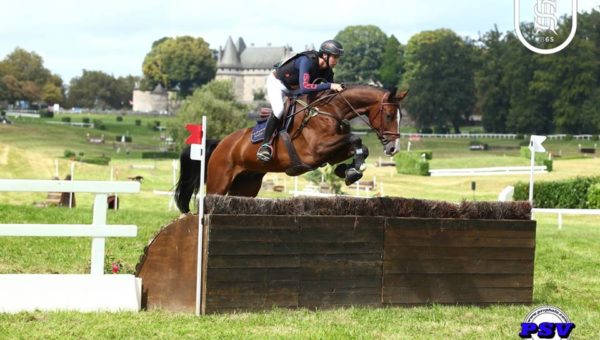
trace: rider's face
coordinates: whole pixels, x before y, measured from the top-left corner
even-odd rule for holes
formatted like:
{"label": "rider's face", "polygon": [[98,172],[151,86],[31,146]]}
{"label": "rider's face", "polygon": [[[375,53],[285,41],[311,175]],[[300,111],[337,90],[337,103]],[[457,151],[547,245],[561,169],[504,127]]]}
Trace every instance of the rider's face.
{"label": "rider's face", "polygon": [[329,66],[330,68],[334,68],[337,64],[340,58],[341,57],[333,55],[329,55],[327,56],[324,55],[320,57],[319,62],[319,66],[322,70],[323,69],[327,68],[327,61],[324,57],[328,58]]}
{"label": "rider's face", "polygon": [[340,57],[338,56],[333,55],[329,55],[329,64],[331,68],[334,68],[337,64],[339,60]]}

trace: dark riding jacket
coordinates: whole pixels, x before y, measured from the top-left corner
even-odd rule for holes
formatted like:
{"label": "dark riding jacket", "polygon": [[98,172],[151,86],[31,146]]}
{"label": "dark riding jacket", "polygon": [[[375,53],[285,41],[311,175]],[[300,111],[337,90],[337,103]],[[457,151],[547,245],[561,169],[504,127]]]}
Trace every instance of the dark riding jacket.
{"label": "dark riding jacket", "polygon": [[[306,51],[298,54],[287,60],[280,66],[275,69],[275,76],[290,90],[296,90],[295,93],[302,94],[321,91],[330,89],[334,74],[331,68],[319,69],[319,59],[317,51]],[[319,84],[313,83],[316,79],[322,79],[326,81]]]}

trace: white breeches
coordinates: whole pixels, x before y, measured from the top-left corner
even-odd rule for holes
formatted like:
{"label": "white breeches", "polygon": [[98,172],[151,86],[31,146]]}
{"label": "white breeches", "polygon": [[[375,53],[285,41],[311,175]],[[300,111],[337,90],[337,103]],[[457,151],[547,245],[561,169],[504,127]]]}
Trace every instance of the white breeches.
{"label": "white breeches", "polygon": [[274,115],[279,119],[281,119],[283,113],[284,107],[284,100],[285,94],[289,92],[283,83],[275,77],[273,73],[270,73],[267,79],[266,85],[267,93],[267,97],[272,107]]}

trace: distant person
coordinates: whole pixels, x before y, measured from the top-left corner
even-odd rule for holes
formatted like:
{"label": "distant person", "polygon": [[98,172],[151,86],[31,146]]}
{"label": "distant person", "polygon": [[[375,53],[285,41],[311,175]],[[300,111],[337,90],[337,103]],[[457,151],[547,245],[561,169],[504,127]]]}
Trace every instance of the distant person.
{"label": "distant person", "polygon": [[[343,90],[342,84],[334,83],[334,74],[332,69],[336,66],[340,58],[345,53],[341,44],[334,40],[327,40],[321,44],[319,51],[308,51],[297,54],[285,61],[274,70],[267,78],[267,97],[274,112],[269,117],[265,130],[264,142],[260,147],[257,153],[257,158],[265,163],[272,159],[272,136],[276,129],[280,126],[284,109],[284,97],[293,94],[304,94],[326,90],[332,90],[338,92]],[[312,83],[320,78],[326,81],[319,84]]]}

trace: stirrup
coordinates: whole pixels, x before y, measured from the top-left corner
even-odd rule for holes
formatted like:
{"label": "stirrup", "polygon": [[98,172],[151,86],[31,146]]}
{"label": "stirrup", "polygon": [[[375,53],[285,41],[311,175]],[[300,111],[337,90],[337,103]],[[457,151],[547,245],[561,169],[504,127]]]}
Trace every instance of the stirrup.
{"label": "stirrup", "polygon": [[272,159],[273,149],[271,145],[267,144],[262,144],[257,153],[257,159],[264,162],[268,162]]}

